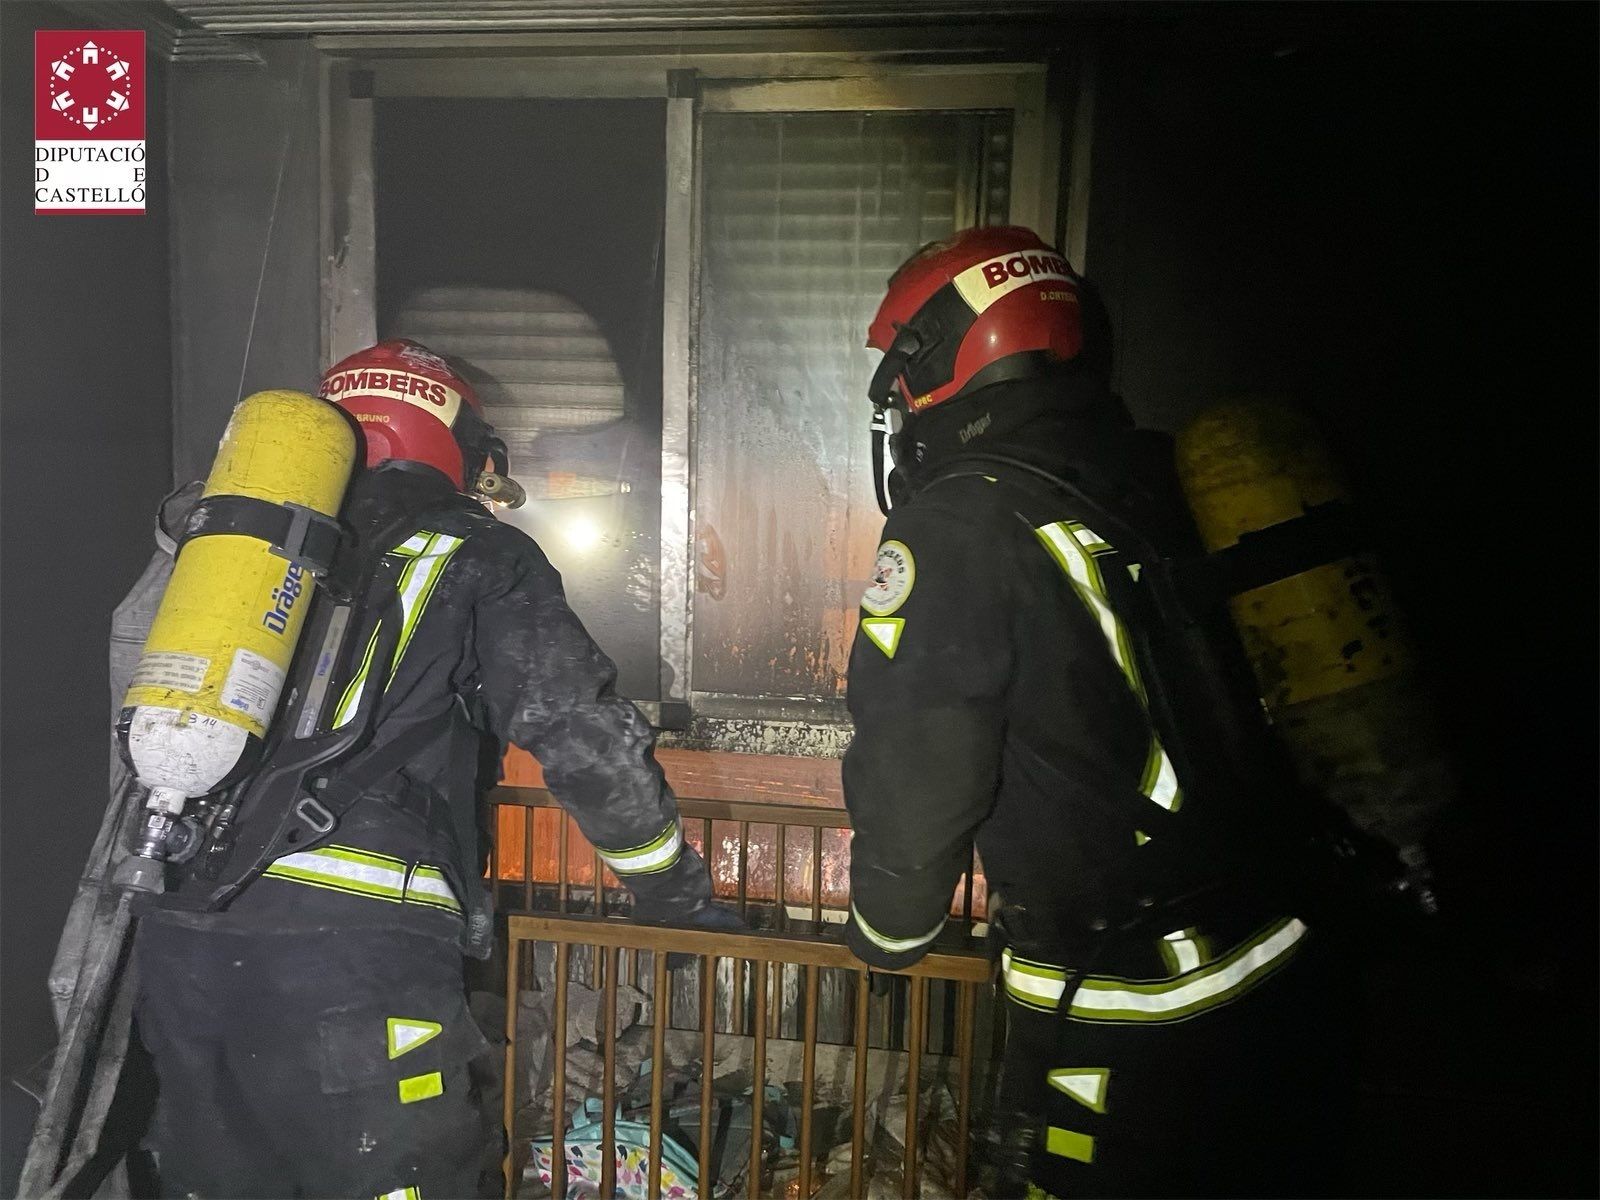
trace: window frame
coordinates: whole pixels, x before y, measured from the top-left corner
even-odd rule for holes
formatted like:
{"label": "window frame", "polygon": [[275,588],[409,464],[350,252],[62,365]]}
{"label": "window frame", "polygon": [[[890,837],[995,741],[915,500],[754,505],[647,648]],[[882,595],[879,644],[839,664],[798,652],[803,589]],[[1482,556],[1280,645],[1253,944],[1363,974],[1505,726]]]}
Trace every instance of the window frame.
{"label": "window frame", "polygon": [[[1009,111],[1012,115],[1010,220],[1051,232],[1081,261],[1086,238],[1088,133],[1092,112],[1092,59],[1054,46],[1029,47],[1025,34],[943,28],[921,32],[833,31],[826,49],[817,31],[775,31],[755,43],[731,34],[667,55],[630,41],[592,35],[479,37],[443,34],[407,41],[403,50],[380,34],[318,37],[321,143],[322,362],[335,361],[376,338],[376,246],[373,142],[375,101],[380,98],[660,99],[666,103],[666,192],[662,312],[662,454],[660,528],[660,701],[639,703],[658,727],[683,730],[694,717],[699,743],[734,749],[751,737],[767,749],[794,739],[782,726],[803,725],[798,752],[833,754],[848,736],[843,703],[698,692],[693,685],[695,493],[696,338],[700,315],[701,117],[703,113]],[[1070,115],[1073,170],[1067,178],[1062,160]]]}

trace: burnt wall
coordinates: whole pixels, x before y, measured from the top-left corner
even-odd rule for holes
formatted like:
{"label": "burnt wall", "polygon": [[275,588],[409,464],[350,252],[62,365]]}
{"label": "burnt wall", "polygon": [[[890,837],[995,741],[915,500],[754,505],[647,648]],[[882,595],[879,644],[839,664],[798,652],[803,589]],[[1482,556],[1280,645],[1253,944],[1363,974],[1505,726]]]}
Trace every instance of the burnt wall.
{"label": "burnt wall", "polygon": [[151,184],[144,216],[34,215],[29,186],[33,148],[33,31],[84,28],[84,19],[47,4],[0,4],[0,215],[4,268],[0,275],[0,454],[0,542],[4,555],[0,575],[0,829],[0,941],[4,955],[0,1059],[7,1074],[24,1068],[55,1041],[44,981],[65,914],[107,800],[108,619],[151,553],[153,507],[169,486],[171,445],[166,148],[165,63],[147,57],[147,161]]}

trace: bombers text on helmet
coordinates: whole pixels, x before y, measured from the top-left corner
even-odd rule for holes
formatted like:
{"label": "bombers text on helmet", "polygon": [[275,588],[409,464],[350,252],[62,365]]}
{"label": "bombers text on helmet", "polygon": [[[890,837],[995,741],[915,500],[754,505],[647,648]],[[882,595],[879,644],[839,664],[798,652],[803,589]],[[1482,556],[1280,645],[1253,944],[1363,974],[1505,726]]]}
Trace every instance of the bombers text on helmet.
{"label": "bombers text on helmet", "polygon": [[1038,373],[1051,363],[1075,360],[1084,349],[1084,323],[1080,293],[1085,285],[1064,257],[1029,229],[1015,226],[972,228],[923,248],[896,271],[868,331],[867,345],[885,352],[868,392],[879,409],[894,403],[893,386],[899,382],[904,410],[915,415],[992,383]]}
{"label": "bombers text on helmet", "polygon": [[366,448],[366,464],[369,468],[391,460],[418,462],[439,469],[463,492],[475,482],[486,457],[486,440],[493,437],[473,388],[439,356],[410,339],[390,339],[354,353],[326,371],[319,394],[348,411],[362,427]]}

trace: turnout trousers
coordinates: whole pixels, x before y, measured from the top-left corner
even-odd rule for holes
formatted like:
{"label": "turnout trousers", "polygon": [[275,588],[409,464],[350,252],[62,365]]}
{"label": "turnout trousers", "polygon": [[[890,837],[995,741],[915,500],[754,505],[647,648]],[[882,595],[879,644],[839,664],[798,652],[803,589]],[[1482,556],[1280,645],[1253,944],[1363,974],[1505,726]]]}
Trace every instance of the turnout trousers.
{"label": "turnout trousers", "polygon": [[496,1086],[497,1067],[467,1008],[454,921],[438,917],[444,937],[402,926],[358,926],[271,933],[230,922],[231,914],[183,915],[156,912],[141,920],[136,939],[136,1032],[153,1060],[159,1088],[150,1144],[156,1155],[162,1196],[231,1200],[251,1198],[321,1197],[453,1200],[484,1195],[485,1184],[497,1185],[498,1140],[480,1098]]}
{"label": "turnout trousers", "polygon": [[1233,1000],[1178,1020],[1090,1020],[1025,1006],[1008,996],[1007,1098],[1015,1107],[1031,1109],[1038,1121],[1032,1159],[1032,1197],[1311,1196],[1339,1194],[1354,1046],[1347,983],[1317,947],[1308,945],[1291,961]]}

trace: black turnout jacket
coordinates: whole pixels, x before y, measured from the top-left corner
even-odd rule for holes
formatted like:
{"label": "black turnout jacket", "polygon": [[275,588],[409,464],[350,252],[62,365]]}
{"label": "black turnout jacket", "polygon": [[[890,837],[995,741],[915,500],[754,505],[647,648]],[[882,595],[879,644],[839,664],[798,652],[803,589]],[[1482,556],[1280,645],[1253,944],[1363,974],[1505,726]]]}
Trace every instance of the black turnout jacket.
{"label": "black turnout jacket", "polygon": [[[654,734],[646,718],[615,690],[616,670],[566,602],[560,576],[532,538],[455,491],[438,472],[387,466],[358,475],[341,513],[357,542],[383,536],[398,578],[403,624],[370,741],[331,772],[331,785],[355,785],[361,795],[339,819],[338,829],[277,857],[231,906],[283,925],[393,922],[407,916],[412,898],[449,909],[441,874],[470,925],[486,926],[482,876],[487,847],[479,802],[506,742],[531,751],[541,764],[548,787],[639,901],[641,915],[685,916],[710,897],[710,882],[701,858],[683,841],[677,805],[653,752]],[[376,679],[368,646],[348,637],[314,722],[329,729],[352,717],[364,688]],[[372,900],[392,900],[393,871],[405,876],[401,909]],[[294,670],[300,672],[316,633],[309,620]],[[275,821],[281,814],[240,810],[239,823]],[[468,942],[482,942],[487,929],[470,929]]]}
{"label": "black turnout jacket", "polygon": [[[1223,869],[1214,850],[1230,796],[1192,794],[1199,771],[1164,719],[1152,674],[1182,675],[1177,661],[1160,662],[1160,631],[1137,596],[1144,559],[1191,550],[1193,532],[1170,469],[1170,444],[1160,436],[1045,417],[976,452],[963,452],[923,470],[915,493],[888,516],[873,584],[865,593],[850,662],[848,700],[856,734],[844,762],[844,791],[854,827],[849,945],[863,961],[892,969],[910,964],[935,945],[976,844],[988,885],[991,921],[1002,908],[1012,918],[1008,936],[1056,963],[1082,957],[1100,922],[1117,922],[1130,902],[1172,900]],[[1096,945],[1097,967],[1149,974],[1162,971],[1154,939],[1132,939],[1110,951]],[[1069,478],[1106,504],[1087,504],[1016,468],[983,458],[984,453],[1017,457]]]}

